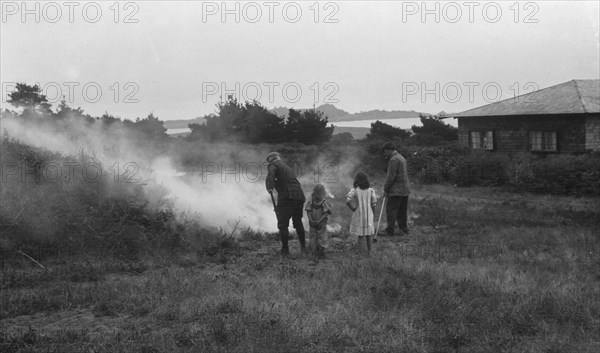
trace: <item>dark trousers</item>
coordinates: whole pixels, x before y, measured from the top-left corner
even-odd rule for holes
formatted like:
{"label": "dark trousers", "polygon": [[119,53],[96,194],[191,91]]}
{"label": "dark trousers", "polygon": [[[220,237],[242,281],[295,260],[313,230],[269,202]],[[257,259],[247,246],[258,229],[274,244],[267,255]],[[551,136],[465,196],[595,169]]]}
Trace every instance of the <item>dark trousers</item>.
{"label": "dark trousers", "polygon": [[289,248],[288,249],[289,229],[288,231],[290,217],[292,220],[292,224],[296,231],[302,248],[305,248],[305,230],[302,221],[303,206],[304,202],[301,200],[280,200],[276,208],[277,212],[278,227],[282,246],[282,252],[288,252]]}
{"label": "dark trousers", "polygon": [[393,235],[396,221],[398,223],[400,230],[406,233],[408,232],[407,217],[408,195],[406,196],[388,196],[386,208],[387,227],[386,231],[388,235]]}

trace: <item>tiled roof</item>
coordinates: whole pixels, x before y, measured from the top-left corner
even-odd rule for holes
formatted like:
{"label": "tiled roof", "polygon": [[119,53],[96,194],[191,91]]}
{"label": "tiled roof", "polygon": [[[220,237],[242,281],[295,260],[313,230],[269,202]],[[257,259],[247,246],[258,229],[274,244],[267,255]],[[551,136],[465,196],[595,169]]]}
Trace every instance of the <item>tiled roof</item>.
{"label": "tiled roof", "polygon": [[451,115],[453,117],[501,116],[555,114],[569,114],[596,113],[600,112],[600,80],[596,79],[589,80],[574,80],[522,95],[468,110],[463,112]]}

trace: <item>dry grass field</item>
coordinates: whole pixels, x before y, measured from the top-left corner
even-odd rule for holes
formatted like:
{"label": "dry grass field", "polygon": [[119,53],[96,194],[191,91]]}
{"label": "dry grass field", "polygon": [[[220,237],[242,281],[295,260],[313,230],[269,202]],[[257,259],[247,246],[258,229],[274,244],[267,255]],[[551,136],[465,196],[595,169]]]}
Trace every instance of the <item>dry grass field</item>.
{"label": "dry grass field", "polygon": [[243,231],[238,240],[226,237],[210,251],[195,250],[193,241],[185,254],[145,256],[132,259],[98,255],[58,254],[42,261],[47,271],[25,258],[2,262],[1,328],[0,347],[2,352],[299,352],[493,352],[580,353],[600,351],[600,207],[598,199],[512,194],[488,188],[459,188],[437,185],[416,187],[410,199],[411,234],[404,237],[380,237],[370,258],[357,257],[355,243],[344,234],[349,213],[342,201],[343,189],[335,190],[333,222],[341,222],[342,230],[332,235],[328,255],[317,264],[309,257],[300,256],[296,238],[291,241],[292,258],[281,259],[276,235]]}

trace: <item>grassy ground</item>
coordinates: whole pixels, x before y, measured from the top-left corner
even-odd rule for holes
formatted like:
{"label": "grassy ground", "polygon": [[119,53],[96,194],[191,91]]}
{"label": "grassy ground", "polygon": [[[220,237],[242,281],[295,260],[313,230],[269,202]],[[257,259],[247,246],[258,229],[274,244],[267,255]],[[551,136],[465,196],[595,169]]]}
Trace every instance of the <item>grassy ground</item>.
{"label": "grassy ground", "polygon": [[[309,258],[297,256],[282,260],[278,254],[279,245],[273,235],[246,234],[240,241],[223,243],[219,251],[210,253],[189,251],[184,254],[130,260],[99,256],[65,255],[43,261],[49,272],[24,259],[2,263],[1,352],[437,352],[595,352],[600,350],[600,206],[598,200],[512,194],[484,188],[459,189],[445,186],[416,187],[409,203],[413,223],[409,237],[380,237],[370,258],[357,257],[354,240],[345,237],[346,226],[331,239],[328,256],[316,264]],[[335,190],[333,222],[343,222],[350,216],[342,201],[343,189]],[[299,249],[294,238],[291,251],[296,255]]]}

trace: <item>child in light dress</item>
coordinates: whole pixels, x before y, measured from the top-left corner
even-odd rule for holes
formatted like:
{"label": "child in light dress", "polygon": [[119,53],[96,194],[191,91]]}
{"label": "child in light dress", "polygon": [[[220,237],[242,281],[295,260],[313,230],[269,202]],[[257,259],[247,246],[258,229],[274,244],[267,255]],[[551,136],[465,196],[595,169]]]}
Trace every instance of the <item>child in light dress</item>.
{"label": "child in light dress", "polygon": [[366,244],[366,254],[369,255],[371,251],[371,246],[372,238],[375,233],[375,214],[374,210],[377,202],[377,197],[374,190],[370,186],[368,177],[363,171],[356,174],[352,188],[347,195],[346,200],[347,205],[353,212],[350,225],[350,235],[358,237],[358,250],[359,254],[365,254],[365,242]]}

